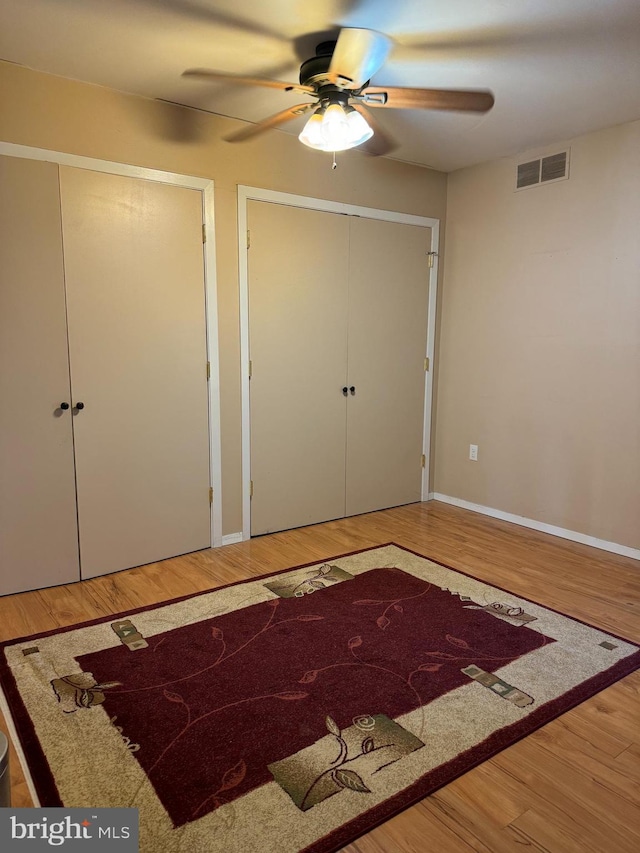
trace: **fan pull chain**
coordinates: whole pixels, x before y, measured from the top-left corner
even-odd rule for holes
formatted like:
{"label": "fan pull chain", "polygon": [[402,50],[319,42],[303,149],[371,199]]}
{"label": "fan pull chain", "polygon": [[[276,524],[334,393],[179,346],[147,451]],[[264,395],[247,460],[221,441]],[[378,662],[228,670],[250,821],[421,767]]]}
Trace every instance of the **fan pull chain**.
{"label": "fan pull chain", "polygon": [[333,155],[332,170],[335,170],[337,167],[336,157],[336,153],[334,150]]}

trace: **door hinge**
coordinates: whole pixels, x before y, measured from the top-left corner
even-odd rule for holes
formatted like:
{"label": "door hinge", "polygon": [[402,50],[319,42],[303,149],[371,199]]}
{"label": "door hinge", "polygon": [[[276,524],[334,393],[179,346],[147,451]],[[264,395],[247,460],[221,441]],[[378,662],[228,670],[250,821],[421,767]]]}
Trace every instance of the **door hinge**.
{"label": "door hinge", "polygon": [[206,243],[207,238],[206,229],[206,225],[204,224],[202,224],[202,242],[205,243]]}
{"label": "door hinge", "polygon": [[424,468],[425,468],[426,464],[426,455],[424,454],[422,454],[421,459],[421,467]]}
{"label": "door hinge", "polygon": [[424,359],[424,369],[425,371],[429,371],[430,363],[430,361],[428,357]]}
{"label": "door hinge", "polygon": [[248,250],[250,247],[250,231],[251,230],[247,229],[247,233],[246,246]]}
{"label": "door hinge", "polygon": [[250,380],[252,377],[252,360],[249,360],[248,375]]}
{"label": "door hinge", "polygon": [[210,506],[213,502],[213,489],[211,486],[209,489],[209,500]]}
{"label": "door hinge", "polygon": [[251,499],[253,497],[254,489],[254,485],[252,480],[251,479],[249,486],[249,495]]}
{"label": "door hinge", "polygon": [[211,366],[209,361],[207,361],[206,366],[206,374],[207,380],[209,380],[211,375]]}
{"label": "door hinge", "polygon": [[428,267],[433,269],[434,265],[434,258],[438,256],[438,253],[434,251],[429,251],[431,252],[427,252],[428,262]]}

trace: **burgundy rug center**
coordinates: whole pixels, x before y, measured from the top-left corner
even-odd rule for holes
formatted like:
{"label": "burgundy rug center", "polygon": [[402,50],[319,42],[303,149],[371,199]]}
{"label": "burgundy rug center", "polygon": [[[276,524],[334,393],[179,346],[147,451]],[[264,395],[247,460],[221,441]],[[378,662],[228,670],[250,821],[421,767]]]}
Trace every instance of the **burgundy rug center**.
{"label": "burgundy rug center", "polygon": [[104,710],[137,749],[135,755],[176,826],[192,821],[274,779],[268,767],[311,745],[327,734],[327,717],[342,731],[357,721],[380,714],[392,719],[415,709],[470,681],[472,667],[487,674],[552,641],[537,631],[505,621],[399,569],[373,569],[311,595],[278,598],[147,638],[148,646],[131,651],[126,644],[76,658],[81,667],[105,687]]}

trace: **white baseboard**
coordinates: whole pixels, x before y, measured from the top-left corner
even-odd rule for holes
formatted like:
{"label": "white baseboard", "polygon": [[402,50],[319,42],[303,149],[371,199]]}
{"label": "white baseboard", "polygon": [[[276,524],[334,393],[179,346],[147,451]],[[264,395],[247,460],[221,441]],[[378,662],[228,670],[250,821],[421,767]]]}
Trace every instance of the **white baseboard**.
{"label": "white baseboard", "polygon": [[635,559],[640,561],[640,550],[616,543],[611,542],[580,533],[489,507],[472,503],[461,499],[434,492],[429,494],[429,498],[476,512],[495,518],[576,542]]}
{"label": "white baseboard", "polygon": [[226,545],[239,543],[243,541],[243,535],[241,531],[236,533],[229,534],[222,536],[222,546]]}

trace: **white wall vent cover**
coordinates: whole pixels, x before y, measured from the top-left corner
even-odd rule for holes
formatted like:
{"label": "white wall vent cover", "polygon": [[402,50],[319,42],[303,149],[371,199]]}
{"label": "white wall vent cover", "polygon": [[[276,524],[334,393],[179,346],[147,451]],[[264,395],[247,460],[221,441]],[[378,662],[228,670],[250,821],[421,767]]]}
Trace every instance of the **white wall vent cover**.
{"label": "white wall vent cover", "polygon": [[515,189],[519,190],[542,184],[569,179],[569,149],[555,154],[518,164]]}

